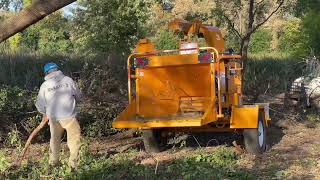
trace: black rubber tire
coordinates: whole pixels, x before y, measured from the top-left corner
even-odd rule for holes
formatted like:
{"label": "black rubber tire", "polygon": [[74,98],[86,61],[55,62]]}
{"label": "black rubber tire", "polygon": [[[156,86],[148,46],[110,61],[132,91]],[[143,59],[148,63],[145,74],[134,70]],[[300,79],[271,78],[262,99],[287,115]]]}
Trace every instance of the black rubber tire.
{"label": "black rubber tire", "polygon": [[244,142],[245,148],[248,153],[257,155],[263,153],[266,149],[266,127],[264,119],[264,114],[263,112],[259,112],[259,118],[258,125],[259,127],[259,122],[262,123],[263,131],[263,137],[264,135],[262,146],[260,146],[259,141],[259,133],[258,128],[254,129],[244,129],[243,132]]}
{"label": "black rubber tire", "polygon": [[156,153],[161,152],[164,148],[164,147],[167,143],[167,138],[161,136],[162,130],[160,129],[145,129],[147,130],[143,130],[143,139],[144,145],[146,152],[152,152]]}

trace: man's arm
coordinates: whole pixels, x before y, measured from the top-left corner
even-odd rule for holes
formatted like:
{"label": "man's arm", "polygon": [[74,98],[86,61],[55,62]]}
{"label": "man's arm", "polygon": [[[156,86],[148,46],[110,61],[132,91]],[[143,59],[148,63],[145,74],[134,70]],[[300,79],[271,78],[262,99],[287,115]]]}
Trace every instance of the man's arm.
{"label": "man's arm", "polygon": [[37,109],[40,113],[45,115],[46,113],[46,103],[44,89],[41,87],[43,86],[41,86],[39,91],[35,105]]}

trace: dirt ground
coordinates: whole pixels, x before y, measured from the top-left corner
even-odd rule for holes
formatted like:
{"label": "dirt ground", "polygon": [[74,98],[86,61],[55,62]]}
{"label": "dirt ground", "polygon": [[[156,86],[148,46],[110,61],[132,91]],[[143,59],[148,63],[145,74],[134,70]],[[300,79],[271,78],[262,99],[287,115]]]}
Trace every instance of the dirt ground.
{"label": "dirt ground", "polygon": [[[295,108],[290,108],[280,103],[276,103],[271,106],[272,118],[273,122],[271,126],[268,130],[268,150],[263,154],[259,156],[255,156],[243,153],[238,163],[244,169],[257,174],[260,179],[284,179],[320,179],[320,126],[317,124],[312,126],[298,118],[294,118],[297,111]],[[203,151],[212,152],[220,145],[226,145],[230,148],[236,148],[229,143],[235,140],[239,143],[239,135],[235,134],[224,135],[218,134],[214,134],[207,136],[194,134],[181,137],[185,143],[182,147],[173,147],[163,152],[155,154],[146,153],[143,149],[143,145],[142,138],[136,135],[134,129],[103,139],[98,140],[94,139],[90,140],[90,149],[92,153],[106,157],[114,154],[128,151],[130,149],[135,149],[137,163],[152,165],[159,164],[189,155],[197,148],[201,148]],[[28,159],[38,159],[48,148],[48,144],[36,144],[31,146],[27,154]],[[12,159],[16,158],[14,151],[8,149],[12,155]],[[67,149],[65,143],[63,148]]]}
{"label": "dirt ground", "polygon": [[[259,179],[269,179],[275,175],[276,175],[275,179],[280,179],[284,178],[291,179],[320,179],[320,127],[316,127],[311,129],[302,123],[298,123],[290,126],[286,129],[282,129],[274,126],[269,129],[269,146],[267,152],[259,156],[255,156],[243,153],[239,163],[239,165],[251,172],[255,172],[259,177]],[[122,152],[129,148],[137,148],[142,150],[137,153],[137,160],[144,164],[152,164],[161,163],[174,160],[191,154],[195,148],[200,148],[193,145],[175,149],[170,149],[160,153],[154,154],[145,153],[142,148],[142,140],[138,137],[123,136],[122,138],[108,139],[102,141],[96,142],[92,145],[92,151],[102,154],[116,152]],[[214,146],[202,147],[201,148],[209,153],[215,151],[217,145],[212,145]],[[236,147],[230,146],[231,149]]]}

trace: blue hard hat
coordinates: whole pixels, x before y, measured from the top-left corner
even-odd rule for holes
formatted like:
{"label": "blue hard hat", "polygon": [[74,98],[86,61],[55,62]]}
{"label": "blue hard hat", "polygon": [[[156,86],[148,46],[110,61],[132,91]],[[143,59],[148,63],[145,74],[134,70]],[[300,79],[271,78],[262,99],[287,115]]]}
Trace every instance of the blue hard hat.
{"label": "blue hard hat", "polygon": [[47,63],[46,65],[45,63],[44,69],[44,73],[47,74],[50,70],[54,69],[58,69],[58,68],[57,64],[53,63]]}

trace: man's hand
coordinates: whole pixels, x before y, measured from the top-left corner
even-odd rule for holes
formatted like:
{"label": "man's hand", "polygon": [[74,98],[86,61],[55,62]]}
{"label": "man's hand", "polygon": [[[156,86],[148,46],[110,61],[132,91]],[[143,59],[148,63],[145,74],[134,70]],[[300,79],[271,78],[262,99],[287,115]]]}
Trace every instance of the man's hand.
{"label": "man's hand", "polygon": [[48,123],[49,126],[50,124],[49,123],[49,119],[47,115],[45,114],[44,113],[42,120],[41,124],[42,123]]}

